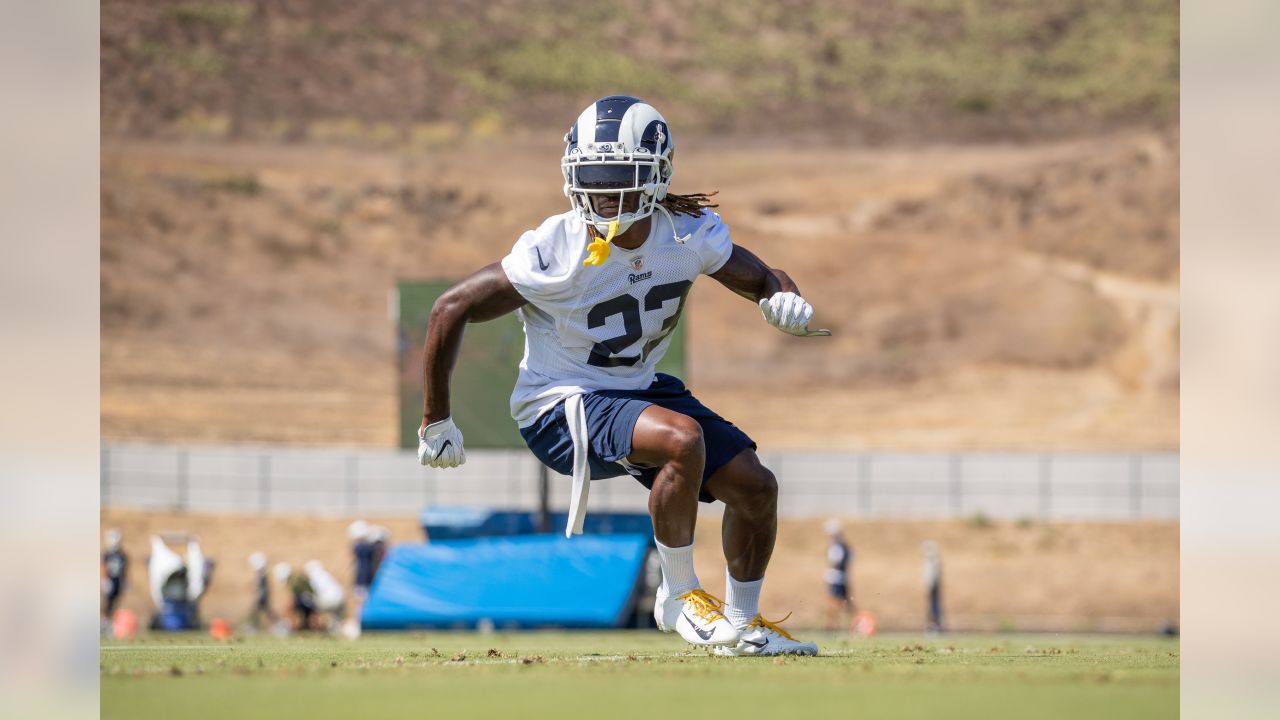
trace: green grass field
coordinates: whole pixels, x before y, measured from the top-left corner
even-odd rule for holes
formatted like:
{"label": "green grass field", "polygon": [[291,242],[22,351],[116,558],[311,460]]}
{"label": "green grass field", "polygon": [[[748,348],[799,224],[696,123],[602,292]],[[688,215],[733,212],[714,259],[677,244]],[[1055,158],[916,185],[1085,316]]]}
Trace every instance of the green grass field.
{"label": "green grass field", "polygon": [[816,658],[715,658],[655,631],[605,632],[369,634],[359,640],[257,637],[221,643],[200,634],[149,636],[130,643],[104,641],[101,653],[101,705],[103,718],[217,718],[459,718],[649,718],[709,711],[731,712],[730,717],[801,716],[927,718],[1176,718],[1179,705],[1179,641],[1144,637],[970,635],[925,639],[915,635],[883,636],[868,640],[818,638],[824,654]]}

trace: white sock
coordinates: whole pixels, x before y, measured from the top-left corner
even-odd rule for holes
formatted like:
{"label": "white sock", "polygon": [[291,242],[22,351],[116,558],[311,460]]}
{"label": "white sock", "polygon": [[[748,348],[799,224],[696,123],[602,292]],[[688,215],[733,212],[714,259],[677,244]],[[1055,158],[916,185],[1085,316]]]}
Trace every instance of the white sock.
{"label": "white sock", "polygon": [[752,581],[737,581],[726,569],[726,581],[725,616],[736,628],[741,629],[746,627],[755,617],[759,611],[759,598],[764,579]]}
{"label": "white sock", "polygon": [[699,587],[699,582],[695,573],[693,559],[693,545],[675,548],[667,547],[655,538],[655,544],[657,548],[662,571],[662,582],[660,592],[667,597],[677,597]]}

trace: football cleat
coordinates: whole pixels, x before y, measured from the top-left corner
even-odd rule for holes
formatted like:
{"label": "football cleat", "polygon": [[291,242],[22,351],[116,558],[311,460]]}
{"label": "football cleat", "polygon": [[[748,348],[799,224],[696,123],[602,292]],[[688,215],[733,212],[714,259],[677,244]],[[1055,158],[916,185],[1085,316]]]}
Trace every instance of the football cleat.
{"label": "football cleat", "polygon": [[675,598],[664,597],[659,593],[655,603],[655,616],[659,629],[665,632],[675,632],[688,642],[697,645],[731,646],[738,642],[740,633],[722,613],[723,602],[701,589],[696,588]]}
{"label": "football cleat", "polygon": [[742,632],[739,640],[735,646],[721,646],[714,649],[715,654],[719,656],[777,656],[782,655],[815,656],[819,653],[816,643],[798,641],[778,625],[787,619],[771,622],[758,613],[749,625]]}

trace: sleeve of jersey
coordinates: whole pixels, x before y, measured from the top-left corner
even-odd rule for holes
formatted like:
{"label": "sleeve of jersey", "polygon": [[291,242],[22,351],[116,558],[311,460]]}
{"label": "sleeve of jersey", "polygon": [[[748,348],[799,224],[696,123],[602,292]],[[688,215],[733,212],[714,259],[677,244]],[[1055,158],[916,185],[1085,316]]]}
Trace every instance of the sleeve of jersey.
{"label": "sleeve of jersey", "polygon": [[570,268],[561,256],[566,252],[538,231],[526,231],[515,244],[509,254],[502,259],[501,266],[508,279],[520,295],[533,304],[559,301],[572,291]]}
{"label": "sleeve of jersey", "polygon": [[502,269],[519,294],[527,300],[534,301],[537,297],[538,289],[541,284],[536,273],[538,267],[530,257],[534,250],[533,246],[535,238],[533,231],[526,231],[515,244],[510,252],[501,261]]}
{"label": "sleeve of jersey", "polygon": [[690,243],[701,259],[702,265],[701,273],[710,275],[718,271],[729,260],[733,247],[728,227],[717,214],[707,209],[699,219],[701,223],[693,233]]}

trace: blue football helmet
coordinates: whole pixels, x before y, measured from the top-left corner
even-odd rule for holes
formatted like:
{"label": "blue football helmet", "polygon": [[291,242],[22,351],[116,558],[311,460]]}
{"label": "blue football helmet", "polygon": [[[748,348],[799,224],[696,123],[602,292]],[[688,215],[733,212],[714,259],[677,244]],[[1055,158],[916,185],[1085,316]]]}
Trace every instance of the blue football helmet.
{"label": "blue football helmet", "polygon": [[[592,196],[617,194],[618,232],[625,232],[633,223],[650,215],[665,196],[673,173],[672,158],[674,143],[665,119],[654,107],[634,97],[617,95],[600,99],[584,110],[565,137],[565,152],[561,162],[565,194],[580,217],[604,234],[615,217],[603,216],[596,211]],[[628,193],[638,193],[637,208],[632,212],[623,212]]]}

